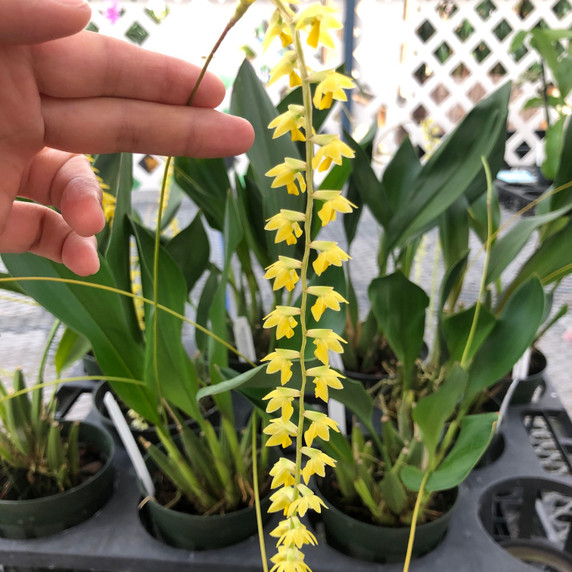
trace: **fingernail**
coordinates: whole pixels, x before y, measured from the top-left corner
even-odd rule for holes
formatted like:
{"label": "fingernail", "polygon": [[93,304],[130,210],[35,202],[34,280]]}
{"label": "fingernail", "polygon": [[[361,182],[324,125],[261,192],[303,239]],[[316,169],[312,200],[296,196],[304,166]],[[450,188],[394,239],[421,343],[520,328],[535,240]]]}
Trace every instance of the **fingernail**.
{"label": "fingernail", "polygon": [[87,0],[54,0],[55,2],[68,7],[81,7],[89,5]]}

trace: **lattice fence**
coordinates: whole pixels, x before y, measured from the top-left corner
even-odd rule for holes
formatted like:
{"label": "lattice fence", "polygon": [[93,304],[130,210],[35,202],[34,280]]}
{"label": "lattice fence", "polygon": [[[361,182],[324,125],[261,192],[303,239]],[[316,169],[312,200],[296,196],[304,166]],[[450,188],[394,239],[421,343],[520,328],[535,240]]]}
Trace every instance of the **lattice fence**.
{"label": "lattice fence", "polygon": [[[388,128],[400,124],[420,148],[426,149],[427,141],[421,120],[430,119],[439,133],[447,133],[475,103],[502,83],[510,80],[514,82],[509,119],[509,137],[505,159],[510,166],[535,164],[538,144],[543,136],[544,123],[542,112],[535,110],[523,110],[524,102],[537,93],[538,84],[518,81],[539,59],[534,51],[525,49],[515,54],[509,51],[515,33],[536,27],[567,28],[572,27],[572,6],[568,0],[409,0],[404,10],[404,2],[369,3],[363,0],[357,8],[360,30],[355,57],[361,80],[375,94],[383,93],[383,99],[374,97],[368,108],[370,114],[381,110],[380,119],[388,121]],[[393,41],[400,37],[399,54],[396,46],[389,46],[379,39],[380,25],[389,31],[386,16],[390,11],[393,22]],[[378,49],[372,49],[371,42],[378,42]],[[387,78],[392,80],[393,86],[388,89]],[[386,72],[379,77],[380,68]],[[401,17],[401,23],[394,21]]]}

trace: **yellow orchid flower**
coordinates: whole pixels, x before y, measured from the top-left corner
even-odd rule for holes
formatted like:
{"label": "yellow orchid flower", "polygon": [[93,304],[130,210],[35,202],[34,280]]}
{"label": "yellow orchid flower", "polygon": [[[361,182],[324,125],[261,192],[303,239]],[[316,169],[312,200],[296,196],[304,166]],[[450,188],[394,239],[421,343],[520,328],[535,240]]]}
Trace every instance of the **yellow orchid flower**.
{"label": "yellow orchid flower", "polygon": [[309,509],[311,509],[319,513],[321,512],[321,506],[327,508],[324,502],[309,488],[300,482],[297,487],[300,494],[297,499],[291,502],[287,512],[287,516],[291,516],[297,513],[298,514],[303,517]]}
{"label": "yellow orchid flower", "polygon": [[275,177],[271,187],[274,188],[286,186],[289,194],[297,195],[299,194],[298,189],[295,183],[297,182],[301,192],[305,192],[306,188],[306,183],[302,174],[302,172],[306,171],[306,163],[303,161],[291,158],[286,158],[284,162],[270,169],[265,175],[271,177]]}
{"label": "yellow orchid flower", "polygon": [[294,487],[290,486],[286,486],[273,493],[270,497],[271,504],[267,511],[270,513],[284,511],[285,516],[287,514],[294,499],[296,491]]}
{"label": "yellow orchid flower", "polygon": [[294,411],[292,404],[293,399],[299,397],[300,393],[300,390],[284,387],[278,387],[263,397],[263,400],[269,400],[266,409],[266,413],[271,413],[280,409],[281,411],[281,416],[284,421],[288,421],[291,417]]}
{"label": "yellow orchid flower", "polygon": [[276,37],[279,37],[283,48],[285,48],[292,44],[293,40],[288,23],[284,21],[279,11],[277,9],[271,17],[264,39],[262,45],[264,51],[266,51],[269,46]]}
{"label": "yellow orchid flower", "polygon": [[305,141],[305,136],[300,130],[305,124],[305,112],[304,107],[300,105],[290,104],[287,111],[272,120],[268,126],[269,129],[276,129],[273,135],[273,139],[277,138],[290,131],[293,142],[294,141]]}
{"label": "yellow orchid flower", "polygon": [[278,261],[266,268],[265,279],[270,279],[275,278],[273,290],[277,290],[284,287],[289,291],[293,290],[299,279],[299,277],[296,271],[297,270],[301,269],[301,262],[295,259],[294,259],[280,255]]}
{"label": "yellow orchid flower", "polygon": [[315,397],[321,399],[325,402],[327,402],[329,398],[328,388],[336,389],[340,389],[344,388],[340,379],[345,379],[345,376],[332,369],[327,364],[325,365],[312,368],[307,371],[307,375],[314,377],[313,382],[315,386]]}
{"label": "yellow orchid flower", "polygon": [[325,201],[317,214],[322,222],[322,226],[325,226],[331,222],[336,220],[336,213],[348,214],[358,206],[350,202],[347,198],[342,195],[342,191],[336,190],[318,190],[313,193],[314,199]]}
{"label": "yellow orchid flower", "polygon": [[313,242],[309,245],[319,253],[315,261],[314,259],[313,267],[317,275],[321,275],[330,265],[341,266],[343,262],[352,258],[340,248],[337,246],[337,242],[331,241],[311,241]]}
{"label": "yellow orchid flower", "polygon": [[271,489],[277,488],[281,486],[289,487],[295,483],[295,479],[294,475],[296,470],[296,466],[295,462],[282,456],[273,466],[269,473],[273,478],[271,485]]}
{"label": "yellow orchid flower", "polygon": [[270,560],[274,565],[269,572],[311,572],[310,568],[304,561],[305,556],[299,549],[294,546],[285,546],[283,545],[278,547],[278,552]]}
{"label": "yellow orchid flower", "polygon": [[102,207],[106,221],[109,222],[113,219],[115,213],[116,203],[116,197],[109,193],[103,190],[102,195]]}
{"label": "yellow orchid flower", "polygon": [[327,286],[312,286],[307,289],[307,293],[317,297],[317,299],[311,309],[312,314],[315,320],[319,321],[326,308],[329,308],[335,311],[340,311],[340,303],[349,303],[346,299],[341,296],[338,292],[334,291],[333,287]]}
{"label": "yellow orchid flower", "polygon": [[267,230],[277,230],[275,240],[275,244],[285,240],[288,245],[296,244],[297,240],[302,234],[302,230],[299,223],[305,221],[305,214],[300,212],[285,209],[281,209],[279,213],[268,219],[264,229]]}
{"label": "yellow orchid flower", "polygon": [[271,419],[268,426],[264,428],[263,432],[270,436],[266,443],[269,447],[280,444],[284,449],[292,444],[291,436],[297,436],[297,426],[289,420],[285,420],[281,418],[277,418],[275,419]]}
{"label": "yellow orchid flower", "polygon": [[333,49],[335,48],[335,44],[328,30],[335,30],[343,28],[342,24],[335,18],[331,15],[339,12],[334,8],[321,4],[315,3],[302,11],[296,18],[296,30],[306,30],[310,27],[310,31],[307,40],[308,45],[316,49],[320,44]]}
{"label": "yellow orchid flower", "polygon": [[265,357],[260,361],[269,361],[266,372],[270,374],[280,371],[281,375],[281,384],[284,385],[291,379],[292,375],[291,369],[293,364],[292,360],[299,359],[300,355],[299,351],[286,349],[276,349]]}
{"label": "yellow orchid flower", "polygon": [[321,477],[325,477],[325,466],[327,465],[333,467],[336,465],[336,461],[331,457],[322,451],[318,449],[310,447],[302,447],[301,452],[308,457],[308,459],[302,471],[304,481],[308,484],[312,475],[316,474]]}
{"label": "yellow orchid flower", "polygon": [[300,315],[301,311],[299,307],[283,306],[277,306],[274,310],[267,315],[264,319],[263,327],[268,328],[277,327],[276,338],[280,339],[285,336],[290,339],[294,334],[294,329],[298,323],[294,317]]}
{"label": "yellow orchid flower", "polygon": [[330,108],[334,99],[340,101],[347,101],[347,97],[344,90],[354,88],[355,84],[352,79],[331,69],[325,78],[318,83],[313,99],[314,106],[318,109],[325,109]]}
{"label": "yellow orchid flower", "polygon": [[289,78],[289,84],[292,88],[302,84],[301,78],[297,72],[297,65],[298,65],[296,53],[295,51],[287,51],[279,62],[271,71],[270,78],[268,82],[268,86],[272,85],[275,82],[282,77],[287,75]]}
{"label": "yellow orchid flower", "polygon": [[331,329],[311,329],[307,331],[307,336],[313,338],[316,349],[314,353],[315,357],[321,361],[324,365],[328,365],[328,351],[331,350],[337,353],[343,353],[343,348],[339,342],[348,343]]}
{"label": "yellow orchid flower", "polygon": [[340,432],[338,425],[335,421],[322,412],[314,411],[304,411],[304,417],[310,420],[311,424],[304,434],[306,445],[311,446],[314,439],[318,437],[325,441],[329,441],[329,432],[332,428],[335,432]]}
{"label": "yellow orchid flower", "polygon": [[317,539],[296,516],[293,516],[280,522],[276,528],[272,530],[269,534],[274,537],[279,538],[277,545],[289,546],[294,545],[299,548],[306,544],[317,545]]}
{"label": "yellow orchid flower", "polygon": [[333,162],[338,165],[342,165],[342,157],[354,158],[355,152],[349,146],[340,139],[338,135],[316,135],[312,137],[312,141],[320,146],[313,159],[312,164],[313,168],[317,169],[321,172],[327,170]]}

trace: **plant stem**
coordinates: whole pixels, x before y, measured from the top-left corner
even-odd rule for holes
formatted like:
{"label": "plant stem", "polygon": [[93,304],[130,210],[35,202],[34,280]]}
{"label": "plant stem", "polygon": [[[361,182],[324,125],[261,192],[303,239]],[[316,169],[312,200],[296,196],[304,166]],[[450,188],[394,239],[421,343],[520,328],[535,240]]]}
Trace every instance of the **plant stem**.
{"label": "plant stem", "polygon": [[263,572],[268,572],[267,556],[266,555],[262,517],[260,498],[258,471],[257,446],[257,434],[256,409],[254,409],[252,413],[252,462],[253,484],[255,506],[257,525],[260,553],[262,562]]}
{"label": "plant stem", "polygon": [[407,550],[404,565],[403,572],[408,572],[412,556],[412,552],[414,543],[416,528],[417,521],[422,497],[424,493],[424,489],[428,478],[430,473],[426,472],[423,477],[419,491],[417,496],[416,503],[414,509],[411,523],[410,532]]}

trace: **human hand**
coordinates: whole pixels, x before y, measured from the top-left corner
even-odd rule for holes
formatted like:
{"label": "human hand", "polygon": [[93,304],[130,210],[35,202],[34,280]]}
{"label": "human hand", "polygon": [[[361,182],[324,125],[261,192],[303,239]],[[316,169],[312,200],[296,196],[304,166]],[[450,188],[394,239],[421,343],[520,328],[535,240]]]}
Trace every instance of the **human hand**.
{"label": "human hand", "polygon": [[[94,235],[104,227],[100,187],[84,154],[127,152],[204,157],[230,156],[245,152],[252,143],[254,135],[250,123],[214,110],[224,97],[224,85],[215,76],[207,74],[201,84],[191,108],[185,105],[201,69],[181,60],[146,51],[126,43],[81,30],[89,23],[90,7],[81,0],[0,0],[0,188],[0,252],[31,252],[65,264],[71,271],[83,276],[95,273],[99,267]],[[35,203],[14,201],[17,196],[32,199]]]}

